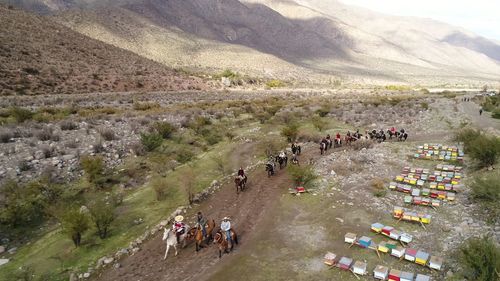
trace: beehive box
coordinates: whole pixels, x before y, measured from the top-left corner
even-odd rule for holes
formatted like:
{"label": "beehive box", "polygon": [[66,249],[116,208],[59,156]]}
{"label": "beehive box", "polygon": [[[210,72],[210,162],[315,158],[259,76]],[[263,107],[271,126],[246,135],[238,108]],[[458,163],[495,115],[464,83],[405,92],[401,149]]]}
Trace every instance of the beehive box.
{"label": "beehive box", "polygon": [[389,272],[389,268],[385,266],[379,265],[377,265],[374,270],[374,278],[380,280],[385,280],[388,278]]}
{"label": "beehive box", "polygon": [[385,244],[387,248],[391,249],[391,250],[397,247],[397,242],[393,241],[387,241]]}
{"label": "beehive box", "polygon": [[401,274],[400,280],[403,281],[414,281],[414,273],[402,271]]}
{"label": "beehive box", "polygon": [[421,193],[420,189],[416,188],[414,188],[411,193],[411,195],[415,197],[416,196],[420,196],[420,191]]}
{"label": "beehive box", "polygon": [[429,281],[432,279],[429,276],[421,274],[417,274],[415,281]]}
{"label": "beehive box", "polygon": [[329,252],[327,252],[324,257],[324,262],[326,265],[333,266],[335,264],[336,254]]}
{"label": "beehive box", "polygon": [[362,275],[366,275],[367,271],[367,264],[363,262],[359,261],[356,261],[352,267],[353,272],[356,274]]}
{"label": "beehive box", "polygon": [[427,188],[423,188],[421,192],[421,195],[424,196],[424,197],[429,196],[430,190]]}
{"label": "beehive box", "polygon": [[405,257],[404,255],[405,260],[407,260],[413,262],[415,261],[416,257],[417,250],[411,248],[407,248],[405,252]]}
{"label": "beehive box", "polygon": [[400,281],[401,273],[401,271],[395,269],[391,269],[389,273],[388,280],[396,281]]}
{"label": "beehive box", "polygon": [[413,238],[411,234],[406,233],[402,233],[400,237],[400,241],[404,242],[405,243],[409,243],[411,242]]}
{"label": "beehive box", "polygon": [[401,247],[402,246],[398,246],[393,249],[392,248],[391,255],[396,257],[399,258],[400,258],[405,255],[405,248]]}
{"label": "beehive box", "polygon": [[417,264],[425,266],[426,265],[429,258],[429,254],[423,251],[419,250],[416,255],[416,257],[415,261]]}
{"label": "beehive box", "polygon": [[349,270],[353,262],[354,261],[350,258],[346,257],[341,257],[341,258],[338,263],[339,268],[343,270]]}
{"label": "beehive box", "polygon": [[395,230],[394,227],[388,226],[384,226],[382,229],[382,233],[387,236],[390,236],[390,233]]}
{"label": "beehive box", "polygon": [[371,230],[377,233],[380,233],[384,227],[384,225],[380,223],[375,223],[371,225]]}
{"label": "beehive box", "polygon": [[362,236],[358,241],[360,246],[366,248],[370,247],[372,243],[372,239],[366,236]]}
{"label": "beehive box", "polygon": [[390,249],[388,248],[386,243],[383,242],[379,244],[377,249],[379,249],[377,250],[384,253],[388,253]]}
{"label": "beehive box", "polygon": [[440,270],[441,270],[442,265],[443,263],[443,259],[440,257],[435,256],[431,256],[429,263],[429,267],[433,269]]}
{"label": "beehive box", "polygon": [[401,232],[397,230],[392,230],[389,235],[390,238],[395,240],[399,240],[401,235]]}
{"label": "beehive box", "polygon": [[396,189],[397,185],[397,183],[395,182],[390,182],[389,187],[391,189]]}
{"label": "beehive box", "polygon": [[430,224],[431,220],[431,215],[423,215],[421,218],[421,222],[425,224]]}
{"label": "beehive box", "polygon": [[404,197],[404,203],[407,204],[411,204],[413,200],[413,197],[409,195],[408,195]]}
{"label": "beehive box", "polygon": [[347,233],[345,236],[345,241],[346,243],[350,243],[350,244],[354,243],[357,237],[357,235],[353,233]]}

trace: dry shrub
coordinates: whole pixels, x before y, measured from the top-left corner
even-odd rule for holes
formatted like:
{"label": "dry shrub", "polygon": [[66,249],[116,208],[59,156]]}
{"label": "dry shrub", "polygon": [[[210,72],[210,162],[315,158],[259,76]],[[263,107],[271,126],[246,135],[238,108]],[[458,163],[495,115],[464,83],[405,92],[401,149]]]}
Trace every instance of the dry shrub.
{"label": "dry shrub", "polygon": [[53,133],[53,129],[49,127],[47,127],[37,132],[36,137],[41,141],[48,141],[50,140],[55,141],[59,141],[59,136]]}
{"label": "dry shrub", "polygon": [[321,140],[322,136],[316,133],[312,133],[301,131],[300,131],[297,137],[298,141],[301,142],[318,142]]}
{"label": "dry shrub", "polygon": [[385,183],[383,179],[377,177],[372,179],[371,184],[373,190],[373,194],[377,197],[382,197],[386,195]]}
{"label": "dry shrub", "polygon": [[373,141],[367,140],[360,140],[353,142],[351,146],[354,150],[359,150],[364,149],[362,148],[368,149],[372,148],[374,144]]}
{"label": "dry shrub", "polygon": [[60,122],[60,126],[61,130],[74,130],[78,129],[78,125],[74,122],[67,120]]}
{"label": "dry shrub", "polygon": [[109,128],[102,128],[98,130],[102,138],[107,141],[111,141],[115,139],[116,138],[115,134],[113,130]]}

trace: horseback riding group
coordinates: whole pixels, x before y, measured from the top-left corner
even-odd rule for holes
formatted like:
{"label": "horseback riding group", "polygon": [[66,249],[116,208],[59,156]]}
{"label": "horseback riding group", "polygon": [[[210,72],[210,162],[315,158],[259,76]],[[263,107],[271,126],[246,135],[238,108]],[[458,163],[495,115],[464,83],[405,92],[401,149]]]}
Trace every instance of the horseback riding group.
{"label": "horseback riding group", "polygon": [[184,218],[181,214],[174,218],[174,222],[171,229],[164,228],[164,232],[163,239],[167,245],[164,259],[166,259],[170,247],[173,246],[175,250],[175,257],[178,253],[177,246],[181,244],[182,248],[185,247],[188,242],[195,241],[196,251],[197,253],[203,246],[203,244],[208,245],[213,238],[213,243],[218,245],[219,253],[219,259],[222,255],[222,252],[228,253],[228,252],[233,250],[234,244],[238,244],[238,239],[236,234],[231,225],[231,221],[229,217],[224,217],[220,225],[220,229],[213,234],[216,225],[214,220],[207,220],[201,212],[197,212],[196,223],[194,227],[190,227],[184,222]]}
{"label": "horseback riding group", "polygon": [[[286,150],[282,150],[276,155],[270,155],[265,165],[265,169],[269,177],[275,175],[278,164],[280,169],[280,170],[286,167],[288,163],[288,153]],[[296,142],[291,143],[291,151],[292,155],[290,160],[293,165],[299,165],[299,161],[298,157],[301,153],[301,146]]]}

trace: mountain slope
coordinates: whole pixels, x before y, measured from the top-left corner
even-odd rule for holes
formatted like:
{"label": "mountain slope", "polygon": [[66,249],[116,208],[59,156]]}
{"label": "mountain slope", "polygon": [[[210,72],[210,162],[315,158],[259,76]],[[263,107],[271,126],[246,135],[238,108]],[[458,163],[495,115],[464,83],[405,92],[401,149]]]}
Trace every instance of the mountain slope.
{"label": "mountain slope", "polygon": [[389,16],[364,9],[346,5],[334,0],[113,0],[22,0],[40,3],[51,3],[56,20],[76,31],[170,66],[193,68],[211,71],[228,68],[253,75],[312,81],[324,83],[339,79],[365,83],[459,84],[474,84],[498,80],[500,65],[497,51],[500,47],[496,42],[476,36],[456,27],[426,19]]}
{"label": "mountain slope", "polygon": [[21,94],[68,93],[79,93],[107,91],[152,90],[172,90],[202,88],[206,87],[203,82],[196,78],[188,78],[178,75],[163,65],[154,62],[127,51],[108,45],[75,32],[49,19],[13,9],[0,5],[0,42],[0,94],[8,94],[17,93]]}

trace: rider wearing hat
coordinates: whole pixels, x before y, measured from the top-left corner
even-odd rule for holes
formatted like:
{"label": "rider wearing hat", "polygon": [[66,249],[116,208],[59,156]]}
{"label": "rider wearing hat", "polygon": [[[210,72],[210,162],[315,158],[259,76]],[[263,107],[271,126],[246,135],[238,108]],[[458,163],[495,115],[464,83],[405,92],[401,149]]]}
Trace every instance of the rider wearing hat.
{"label": "rider wearing hat", "polygon": [[239,176],[243,178],[245,177],[245,173],[243,168],[241,166],[240,169],[238,171],[238,176]]}
{"label": "rider wearing hat", "polygon": [[201,227],[203,236],[205,237],[207,236],[206,229],[207,220],[204,217],[202,213],[203,212],[198,212],[197,215],[197,222]]}
{"label": "rider wearing hat", "polygon": [[221,230],[225,233],[226,237],[226,240],[229,242],[227,243],[232,243],[231,238],[231,227],[230,218],[228,217],[224,217],[221,223],[221,227],[220,225]]}
{"label": "rider wearing hat", "polygon": [[178,244],[179,242],[180,236],[185,233],[185,229],[186,227],[184,221],[183,223],[184,217],[181,215],[179,215],[174,218],[173,230],[175,233],[177,241]]}

